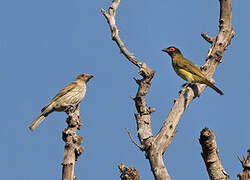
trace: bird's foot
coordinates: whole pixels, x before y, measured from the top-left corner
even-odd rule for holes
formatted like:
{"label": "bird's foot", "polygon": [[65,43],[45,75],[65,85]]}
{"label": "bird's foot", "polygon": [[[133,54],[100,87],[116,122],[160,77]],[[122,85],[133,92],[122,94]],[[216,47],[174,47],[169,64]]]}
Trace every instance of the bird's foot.
{"label": "bird's foot", "polygon": [[183,87],[179,92],[179,94],[186,88],[188,87],[192,89],[194,93],[195,97],[200,97],[200,95],[198,91],[197,85],[194,83],[186,83],[181,86]]}
{"label": "bird's foot", "polygon": [[180,95],[182,93],[183,89],[187,87],[189,84],[190,83],[186,83],[181,85],[182,89],[177,93]]}
{"label": "bird's foot", "polygon": [[65,112],[68,114],[73,113],[75,110],[75,106],[71,105],[67,105],[69,106],[65,106]]}
{"label": "bird's foot", "polygon": [[191,83],[185,83],[180,87],[185,88]]}
{"label": "bird's foot", "polygon": [[195,84],[193,83],[186,83],[182,85],[182,88],[179,92],[180,95],[184,89],[188,87],[190,87],[193,91],[195,87]]}

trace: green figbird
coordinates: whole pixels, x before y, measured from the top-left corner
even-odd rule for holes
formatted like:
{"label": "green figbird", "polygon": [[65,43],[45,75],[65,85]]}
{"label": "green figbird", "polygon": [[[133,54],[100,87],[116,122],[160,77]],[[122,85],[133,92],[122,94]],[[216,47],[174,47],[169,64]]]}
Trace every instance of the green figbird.
{"label": "green figbird", "polygon": [[213,89],[218,93],[221,95],[224,95],[224,93],[219,89],[212,83],[211,83],[197,66],[198,65],[196,65],[184,57],[179,49],[175,47],[172,46],[167,48],[162,50],[162,51],[166,52],[171,56],[172,60],[172,65],[177,75],[184,79],[185,80],[189,83],[198,83],[205,84]]}

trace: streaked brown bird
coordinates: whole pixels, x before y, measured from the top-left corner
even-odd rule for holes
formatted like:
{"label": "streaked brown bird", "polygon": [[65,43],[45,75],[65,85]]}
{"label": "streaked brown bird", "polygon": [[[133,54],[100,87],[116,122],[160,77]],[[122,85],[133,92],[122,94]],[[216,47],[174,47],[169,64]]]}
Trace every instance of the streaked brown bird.
{"label": "streaked brown bird", "polygon": [[218,93],[221,95],[224,95],[224,93],[219,89],[211,82],[209,81],[197,65],[193,63],[184,57],[179,49],[173,46],[167,48],[162,50],[162,51],[166,52],[171,56],[172,60],[172,65],[177,75],[179,76],[190,83],[198,83],[205,84],[213,89]]}
{"label": "streaked brown bird", "polygon": [[30,124],[29,129],[32,131],[44,120],[46,116],[55,111],[62,112],[62,111],[66,111],[68,108],[73,106],[74,108],[81,102],[84,97],[86,93],[86,84],[93,76],[86,73],[85,73],[78,75],[76,79],[71,83],[67,85],[52,99],[50,103],[41,110],[41,114]]}

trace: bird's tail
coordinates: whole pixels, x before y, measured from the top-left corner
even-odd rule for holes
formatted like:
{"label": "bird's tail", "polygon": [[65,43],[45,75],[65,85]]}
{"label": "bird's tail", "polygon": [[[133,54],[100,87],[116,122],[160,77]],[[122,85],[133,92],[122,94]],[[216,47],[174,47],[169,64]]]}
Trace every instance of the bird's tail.
{"label": "bird's tail", "polygon": [[42,113],[38,116],[40,117],[38,117],[33,121],[32,122],[29,126],[29,128],[31,131],[35,131],[33,130],[45,119],[45,115]]}
{"label": "bird's tail", "polygon": [[213,89],[218,93],[221,95],[223,95],[225,94],[212,83],[210,81],[206,80],[205,84],[212,88]]}

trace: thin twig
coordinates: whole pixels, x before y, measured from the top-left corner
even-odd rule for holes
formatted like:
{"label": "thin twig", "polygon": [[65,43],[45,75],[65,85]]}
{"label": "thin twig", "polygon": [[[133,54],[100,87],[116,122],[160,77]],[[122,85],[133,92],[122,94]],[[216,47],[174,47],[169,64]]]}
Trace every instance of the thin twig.
{"label": "thin twig", "polygon": [[143,151],[144,149],[143,145],[138,145],[135,141],[131,135],[130,130],[129,132],[128,128],[125,128],[131,140],[139,149]]}
{"label": "thin twig", "polygon": [[202,31],[201,35],[205,40],[211,44],[214,43],[214,42],[216,38],[210,36],[203,32]]}

